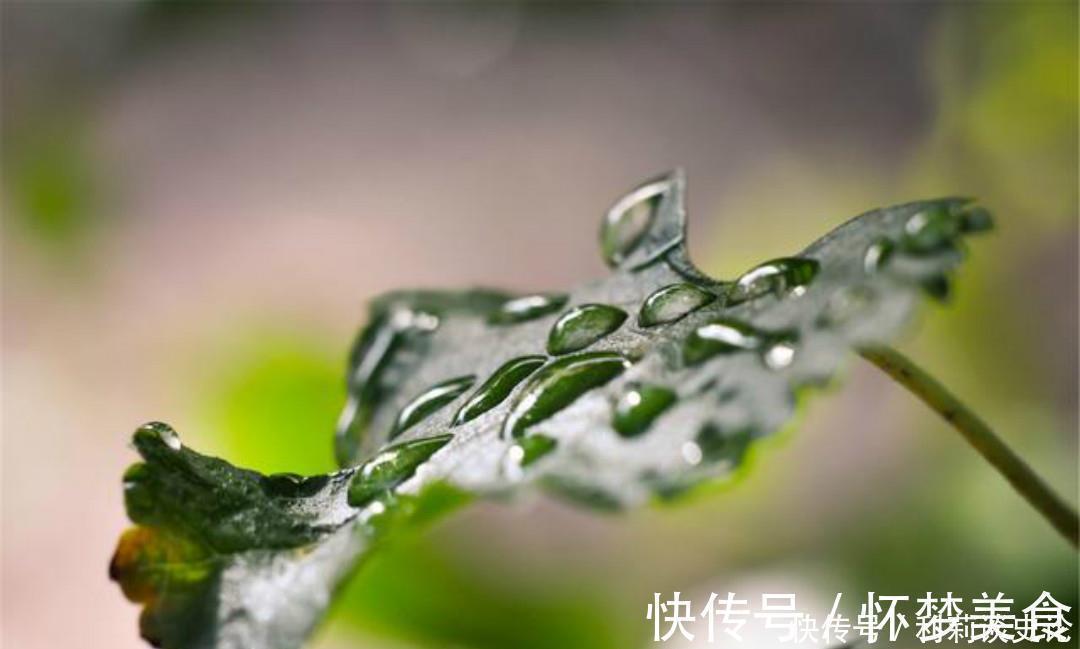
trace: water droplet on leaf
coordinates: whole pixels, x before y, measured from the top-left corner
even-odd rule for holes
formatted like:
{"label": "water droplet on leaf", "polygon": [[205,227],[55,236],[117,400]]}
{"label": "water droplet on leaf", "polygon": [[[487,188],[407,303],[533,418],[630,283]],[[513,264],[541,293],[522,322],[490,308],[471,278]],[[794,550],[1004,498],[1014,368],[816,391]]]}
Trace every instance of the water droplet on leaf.
{"label": "water droplet on leaf", "polygon": [[179,451],[183,447],[179,436],[175,430],[170,426],[162,422],[154,421],[143,425],[136,431],[136,435],[144,435],[159,441],[172,451]]}
{"label": "water droplet on leaf", "polygon": [[409,428],[437,411],[454,400],[470,388],[475,381],[475,376],[470,375],[450,379],[433,386],[416,397],[402,408],[392,428],[389,439],[393,439]]}
{"label": "water droplet on leaf", "polygon": [[793,344],[789,342],[777,342],[769,347],[763,356],[765,364],[771,369],[776,370],[786,368],[793,362],[795,354],[795,348]]}
{"label": "water droplet on leaf", "polygon": [[780,258],[761,264],[743,274],[731,287],[728,292],[728,304],[734,305],[769,294],[779,294],[810,283],[816,275],[820,265],[816,260],[807,258]]}
{"label": "water droplet on leaf", "polygon": [[692,466],[700,464],[703,456],[702,451],[699,445],[691,440],[683,443],[680,450],[682,456],[686,462]]}
{"label": "water droplet on leaf", "polygon": [[445,434],[436,436],[403,442],[386,448],[360,467],[353,477],[349,486],[348,501],[352,507],[361,507],[374,499],[387,493],[413,476],[418,468],[451,440],[452,435]]}
{"label": "water droplet on leaf", "polygon": [[616,432],[626,438],[636,437],[646,432],[656,418],[676,402],[677,397],[674,391],[666,387],[655,385],[639,385],[635,384],[628,387],[615,406],[612,424]]}
{"label": "water droplet on leaf", "polygon": [[757,350],[765,344],[767,338],[762,332],[743,322],[727,318],[721,318],[698,328],[689,335],[683,346],[683,354],[685,362],[690,365],[696,365],[716,355],[745,350]]}
{"label": "water droplet on leaf", "polygon": [[592,352],[559,358],[548,363],[529,379],[504,422],[503,431],[505,436],[519,437],[531,426],[554,415],[571,404],[583,394],[608,382],[626,370],[631,364],[622,356],[613,352]]}
{"label": "water droplet on leaf", "polygon": [[750,429],[725,430],[713,423],[707,423],[700,430],[696,438],[696,443],[701,450],[704,459],[710,462],[728,461],[734,466],[738,466],[750,443],[752,437]]}
{"label": "water droplet on leaf", "polygon": [[895,244],[890,240],[886,238],[880,238],[868,246],[864,256],[864,269],[866,273],[871,274],[880,270],[887,262],[891,257],[895,249]]}
{"label": "water droplet on leaf", "polygon": [[504,303],[488,317],[489,324],[498,325],[508,325],[532,320],[554,312],[562,308],[568,300],[568,296],[563,294],[537,294],[511,299]]}
{"label": "water droplet on leaf", "polygon": [[933,252],[951,245],[959,232],[960,221],[952,212],[948,205],[942,203],[928,207],[913,215],[905,222],[902,244],[906,252],[923,253]]}
{"label": "water droplet on leaf", "polygon": [[541,434],[531,434],[520,439],[513,448],[520,450],[514,454],[517,459],[517,464],[521,467],[526,467],[553,451],[557,445],[557,441],[551,437]]}
{"label": "water droplet on leaf", "polygon": [[585,304],[572,309],[560,317],[553,326],[549,335],[547,345],[548,352],[553,355],[560,355],[578,351],[585,348],[619,328],[628,315],[616,307],[600,304]]}
{"label": "water droplet on leaf", "polygon": [[701,289],[691,284],[681,283],[663,287],[652,294],[644,301],[639,314],[638,322],[641,327],[648,327],[675,322],[716,299],[716,296]]}
{"label": "water droplet on leaf", "polygon": [[546,360],[545,356],[533,355],[513,359],[500,366],[475,392],[458,411],[453,420],[453,426],[460,425],[473,419],[501,403],[519,383],[543,365]]}
{"label": "water droplet on leaf", "polygon": [[603,220],[601,230],[601,252],[606,262],[612,267],[618,266],[641,242],[653,221],[657,210],[669,183],[664,181],[647,184],[635,190],[623,198],[610,209]]}

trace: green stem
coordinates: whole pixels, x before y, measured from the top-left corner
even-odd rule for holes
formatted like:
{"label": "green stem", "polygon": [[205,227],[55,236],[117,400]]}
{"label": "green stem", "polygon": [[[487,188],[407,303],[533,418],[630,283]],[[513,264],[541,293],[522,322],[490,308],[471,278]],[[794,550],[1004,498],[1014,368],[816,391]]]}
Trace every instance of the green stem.
{"label": "green stem", "polygon": [[1077,548],[1080,523],[1075,509],[1053,492],[1049,486],[976,415],[935,379],[897,351],[887,347],[875,346],[858,350],[861,356],[888,374],[948,421],[978,453],[1000,472],[1006,480],[1068,540]]}

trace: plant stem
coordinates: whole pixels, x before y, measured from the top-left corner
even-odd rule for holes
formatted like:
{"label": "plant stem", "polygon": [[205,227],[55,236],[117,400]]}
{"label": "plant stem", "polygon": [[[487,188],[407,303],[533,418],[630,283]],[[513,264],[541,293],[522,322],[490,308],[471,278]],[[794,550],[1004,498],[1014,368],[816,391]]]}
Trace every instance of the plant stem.
{"label": "plant stem", "polygon": [[991,430],[989,426],[940,383],[896,350],[881,345],[859,349],[859,354],[889,375],[948,421],[978,453],[1000,472],[1006,480],[1066,538],[1077,548],[1080,525],[1076,511],[1056,494],[1039,475],[1035,472]]}

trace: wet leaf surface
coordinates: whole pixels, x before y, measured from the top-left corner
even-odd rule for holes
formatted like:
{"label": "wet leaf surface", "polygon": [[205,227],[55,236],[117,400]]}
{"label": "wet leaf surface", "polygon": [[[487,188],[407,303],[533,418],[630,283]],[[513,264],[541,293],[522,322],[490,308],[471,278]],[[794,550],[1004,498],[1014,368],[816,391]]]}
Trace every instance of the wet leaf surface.
{"label": "wet leaf surface", "polygon": [[797,395],[828,382],[854,347],[887,341],[907,324],[923,296],[947,297],[949,272],[961,261],[964,235],[989,228],[989,215],[962,198],[922,201],[868,212],[842,225],[797,254],[764,262],[729,282],[708,278],[690,263],[685,244],[684,179],[679,172],[646,183],[620,200],[602,220],[602,253],[613,273],[568,292],[519,297],[495,290],[395,292],[375,301],[349,361],[349,399],[336,430],[335,448],[342,471],[325,477],[262,476],[192,452],[156,425],[139,429],[135,443],[144,460],[124,478],[129,515],[138,526],[123,536],[110,572],[130,599],[144,604],[142,634],[163,647],[236,647],[281,649],[300,646],[327,606],[337,585],[387,532],[448,508],[472,495],[504,494],[531,484],[593,507],[618,509],[674,497],[701,483],[733,476],[751,445],[781,428],[793,415]]}

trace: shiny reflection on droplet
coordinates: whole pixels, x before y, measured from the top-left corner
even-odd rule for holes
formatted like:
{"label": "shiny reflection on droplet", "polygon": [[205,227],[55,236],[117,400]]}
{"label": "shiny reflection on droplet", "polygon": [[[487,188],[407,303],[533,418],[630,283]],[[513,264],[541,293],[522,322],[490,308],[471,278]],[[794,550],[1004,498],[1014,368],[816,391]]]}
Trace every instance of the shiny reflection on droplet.
{"label": "shiny reflection on droplet", "polygon": [[387,447],[361,466],[351,479],[348,494],[348,501],[351,506],[358,507],[365,505],[378,497],[390,492],[403,482],[414,476],[419,468],[451,440],[452,435],[447,434],[412,440]]}
{"label": "shiny reflection on droplet", "polygon": [[141,425],[136,434],[147,434],[156,436],[166,447],[173,451],[179,451],[182,447],[182,443],[178,434],[171,426],[162,422],[155,421]]}
{"label": "shiny reflection on droplet", "polygon": [[664,386],[634,383],[627,387],[617,402],[613,411],[612,426],[619,435],[626,438],[636,437],[646,432],[658,417],[675,403],[677,397],[674,391]]}
{"label": "shiny reflection on droplet", "polygon": [[557,445],[557,440],[542,434],[534,434],[521,439],[507,450],[504,459],[504,474],[510,481],[520,481],[524,476],[525,468],[554,451]]}
{"label": "shiny reflection on droplet", "polygon": [[523,387],[521,393],[511,408],[503,424],[503,434],[509,437],[519,438],[531,426],[554,415],[570,405],[582,395],[609,382],[630,367],[630,362],[620,354],[612,352],[587,352],[576,355],[561,357],[550,362],[534,374]]}
{"label": "shiny reflection on droplet", "polygon": [[785,291],[789,293],[797,287],[809,285],[818,273],[820,266],[819,262],[810,258],[793,257],[775,259],[758,265],[740,276],[728,290],[728,305],[736,305],[769,294],[780,294]]}
{"label": "shiny reflection on droplet", "polygon": [[469,375],[454,378],[438,383],[417,396],[404,406],[399,413],[390,431],[389,439],[393,440],[403,432],[436,412],[456,399],[471,387],[475,380],[475,375]]}
{"label": "shiny reflection on droplet", "polygon": [[665,286],[659,289],[645,299],[639,313],[638,322],[641,327],[646,328],[676,322],[690,313],[715,300],[716,296],[688,283],[683,283]]}
{"label": "shiny reflection on droplet", "polygon": [[683,350],[684,360],[691,365],[699,364],[719,354],[727,354],[742,350],[754,350],[762,346],[766,338],[764,334],[745,322],[728,318],[719,318],[698,328],[689,335],[684,343]]}
{"label": "shiny reflection on droplet", "polygon": [[536,294],[514,298],[505,302],[488,317],[488,323],[495,325],[509,325],[536,319],[554,312],[562,308],[568,300],[569,296],[564,294]]}
{"label": "shiny reflection on droplet", "polygon": [[692,466],[696,466],[701,463],[703,456],[702,450],[698,444],[692,441],[686,441],[681,447],[681,455],[686,462]]}
{"label": "shiny reflection on droplet", "polygon": [[864,271],[869,274],[875,273],[883,267],[892,255],[896,245],[890,240],[885,238],[881,238],[872,243],[868,246],[864,255]]}
{"label": "shiny reflection on droplet", "polygon": [[764,355],[764,361],[768,367],[775,370],[785,368],[791,365],[795,355],[795,350],[794,346],[786,342],[781,342],[775,344],[768,348]]}

